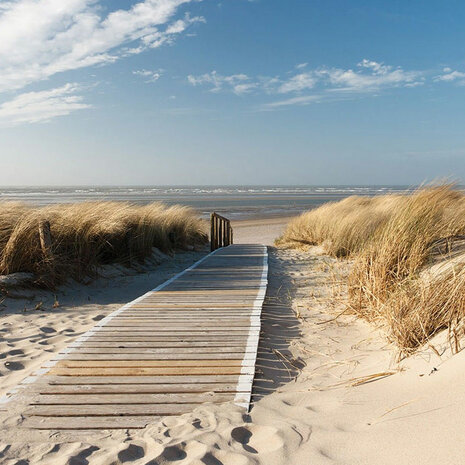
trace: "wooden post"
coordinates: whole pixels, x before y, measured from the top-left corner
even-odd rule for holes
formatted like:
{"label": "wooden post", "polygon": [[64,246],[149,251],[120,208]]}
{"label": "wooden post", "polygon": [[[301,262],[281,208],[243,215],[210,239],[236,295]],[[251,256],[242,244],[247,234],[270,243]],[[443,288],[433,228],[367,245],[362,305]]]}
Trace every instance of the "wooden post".
{"label": "wooden post", "polygon": [[222,242],[223,238],[222,236],[224,224],[223,220],[220,217],[219,220],[219,233],[218,231],[219,246],[220,248],[223,247],[223,243]]}
{"label": "wooden post", "polygon": [[229,244],[228,241],[229,227],[230,229],[229,222],[230,221],[225,221],[224,225],[223,238],[224,245],[226,248]]}
{"label": "wooden post", "polygon": [[39,222],[39,235],[41,248],[45,258],[50,260],[52,256],[51,248],[51,244],[52,246],[51,240],[50,223],[43,220]]}
{"label": "wooden post", "polygon": [[210,235],[210,239],[211,251],[214,251],[215,249],[215,216],[213,212],[210,217],[211,227]]}

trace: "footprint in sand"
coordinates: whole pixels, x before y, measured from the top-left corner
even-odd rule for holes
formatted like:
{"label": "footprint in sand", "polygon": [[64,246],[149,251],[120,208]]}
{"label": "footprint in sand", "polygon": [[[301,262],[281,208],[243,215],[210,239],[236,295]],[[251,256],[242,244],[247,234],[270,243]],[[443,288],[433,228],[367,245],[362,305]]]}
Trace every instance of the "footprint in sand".
{"label": "footprint in sand", "polygon": [[161,455],[161,457],[168,461],[178,461],[184,459],[187,455],[185,451],[180,448],[176,446],[169,446],[164,449],[164,450]]}
{"label": "footprint in sand", "polygon": [[236,427],[231,432],[232,439],[242,444],[245,451],[257,454],[258,453],[268,453],[273,452],[284,447],[284,443],[276,428],[264,426],[252,425],[248,428],[244,427]]}
{"label": "footprint in sand", "polygon": [[144,448],[135,444],[130,444],[127,448],[118,452],[118,458],[121,463],[135,461],[145,456],[145,453]]}
{"label": "footprint in sand", "polygon": [[43,326],[45,327],[40,327],[40,330],[43,332],[48,334],[56,332],[56,331],[53,327],[49,327]]}
{"label": "footprint in sand", "polygon": [[247,428],[243,427],[235,427],[231,432],[231,437],[236,441],[242,444],[243,448],[248,452],[254,453],[258,453],[257,450],[252,447],[251,448],[248,444],[252,436],[252,434]]}
{"label": "footprint in sand", "polygon": [[24,355],[24,351],[20,349],[15,349],[10,351],[9,350],[8,355],[12,356],[17,355]]}
{"label": "footprint in sand", "polygon": [[92,318],[92,320],[97,321],[103,320],[102,319],[106,316],[101,314],[99,315],[98,315]]}
{"label": "footprint in sand", "polygon": [[67,463],[67,465],[87,465],[90,463],[87,459],[92,453],[100,449],[98,448],[100,447],[92,446],[83,450],[76,455],[71,457],[70,458]]}
{"label": "footprint in sand", "polygon": [[4,363],[4,366],[9,370],[13,371],[17,371],[21,370],[25,368],[23,364],[19,362],[8,361]]}

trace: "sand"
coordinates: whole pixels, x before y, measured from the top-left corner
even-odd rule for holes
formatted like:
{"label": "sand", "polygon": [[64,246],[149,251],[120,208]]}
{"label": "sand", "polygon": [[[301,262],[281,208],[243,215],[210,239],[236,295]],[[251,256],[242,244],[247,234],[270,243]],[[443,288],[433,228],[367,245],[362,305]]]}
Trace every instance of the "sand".
{"label": "sand", "polygon": [[[0,463],[9,465],[42,464],[87,464],[106,465],[124,463],[139,465],[173,464],[188,465],[299,465],[328,464],[405,465],[409,464],[452,465],[463,463],[465,451],[463,416],[465,412],[465,354],[451,355],[442,333],[432,341],[436,350],[425,348],[415,356],[398,363],[395,348],[386,341],[382,331],[354,317],[343,314],[346,292],[343,280],[349,265],[326,256],[316,247],[303,252],[270,248],[270,282],[263,313],[263,328],[259,350],[252,408],[248,415],[233,405],[201,405],[193,412],[177,417],[166,417],[140,430],[67,434],[21,430],[21,412],[13,410],[0,414]],[[198,254],[178,256],[175,263],[166,261],[150,273],[101,280],[88,286],[71,286],[60,290],[57,296],[61,306],[52,310],[53,294],[43,293],[31,300],[17,299],[5,301],[1,325],[0,353],[4,354],[0,385],[3,391],[95,323],[95,318],[108,313],[193,261]],[[260,226],[249,224],[238,228],[236,240],[249,241],[248,232]],[[265,240],[277,226],[264,223],[257,236]],[[30,309],[41,298],[45,310],[18,311],[26,304]],[[4,361],[21,363],[25,368],[16,371],[3,367]],[[17,349],[24,353],[8,354]]]}
{"label": "sand", "polygon": [[275,217],[277,218],[261,219],[256,219],[232,221],[232,223],[234,234],[234,242],[239,243],[254,243],[258,242],[263,244],[272,246],[276,238],[282,234],[287,224],[293,217]]}

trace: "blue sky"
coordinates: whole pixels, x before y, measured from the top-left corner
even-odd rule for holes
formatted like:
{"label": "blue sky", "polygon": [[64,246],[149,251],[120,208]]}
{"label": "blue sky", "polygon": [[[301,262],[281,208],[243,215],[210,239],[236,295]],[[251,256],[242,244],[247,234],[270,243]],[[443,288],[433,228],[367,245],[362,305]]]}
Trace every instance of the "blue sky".
{"label": "blue sky", "polygon": [[0,185],[163,184],[413,184],[442,177],[465,181],[465,28],[465,3],[457,1],[297,0],[147,0],[143,1],[53,0],[0,0]]}

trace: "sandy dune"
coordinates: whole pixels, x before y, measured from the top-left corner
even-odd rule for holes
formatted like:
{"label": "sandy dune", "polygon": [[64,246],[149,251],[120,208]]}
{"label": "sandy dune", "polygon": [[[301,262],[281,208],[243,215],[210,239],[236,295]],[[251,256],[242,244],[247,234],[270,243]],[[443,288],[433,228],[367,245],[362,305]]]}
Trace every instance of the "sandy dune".
{"label": "sandy dune", "polygon": [[[113,464],[156,465],[176,463],[182,465],[291,465],[324,464],[408,465],[413,464],[449,465],[462,464],[465,451],[463,432],[465,367],[462,352],[452,358],[441,334],[432,343],[440,356],[429,348],[398,364],[395,359],[396,352],[373,327],[350,316],[338,315],[344,310],[345,289],[341,279],[348,266],[321,254],[317,247],[305,252],[270,249],[270,283],[263,315],[263,328],[259,352],[252,410],[248,415],[233,405],[201,405],[191,413],[176,417],[163,418],[141,430],[58,433],[21,430],[21,410],[17,409],[0,415],[0,463],[9,465],[42,464]],[[26,300],[15,299],[16,311],[6,302],[8,315],[2,317],[1,353],[5,355],[4,361],[24,364],[24,370],[13,370],[2,366],[1,386],[3,391],[48,357],[47,350],[56,351],[94,323],[97,316],[107,314],[122,302],[155,285],[162,275],[162,267],[168,267],[165,276],[196,258],[192,255],[178,259],[176,264],[163,264],[155,274],[129,276],[108,282],[61,291],[59,312],[50,308],[54,296],[42,294],[46,311],[17,312]],[[19,349],[24,353],[8,354]]]}

